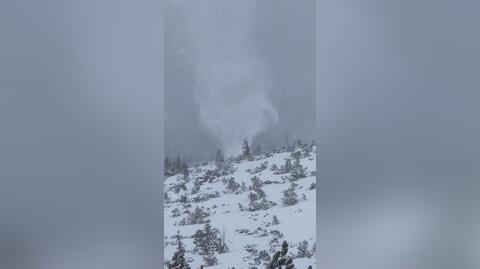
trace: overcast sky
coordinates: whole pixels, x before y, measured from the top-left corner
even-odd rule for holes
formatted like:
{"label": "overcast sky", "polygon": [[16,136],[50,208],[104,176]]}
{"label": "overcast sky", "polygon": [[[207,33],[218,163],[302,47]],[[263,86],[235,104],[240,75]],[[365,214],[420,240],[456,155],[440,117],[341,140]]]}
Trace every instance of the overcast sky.
{"label": "overcast sky", "polygon": [[294,139],[301,139],[310,142],[315,137],[315,1],[270,0],[266,1],[221,1],[217,0],[199,1],[180,1],[167,1],[165,49],[165,110],[166,114],[165,139],[167,156],[196,156],[200,159],[211,156],[218,148],[230,153],[236,153],[243,137],[249,136],[249,140],[265,148],[283,145]]}

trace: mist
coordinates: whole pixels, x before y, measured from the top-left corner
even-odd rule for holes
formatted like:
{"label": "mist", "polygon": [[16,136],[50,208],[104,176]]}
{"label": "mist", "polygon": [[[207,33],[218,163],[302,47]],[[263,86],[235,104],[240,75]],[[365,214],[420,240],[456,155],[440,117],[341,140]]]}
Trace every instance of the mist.
{"label": "mist", "polygon": [[166,126],[166,155],[190,157],[197,159],[209,159],[217,149],[221,149],[228,155],[239,154],[243,138],[247,138],[252,145],[267,149],[284,145],[300,138],[309,142],[314,139],[315,91],[315,67],[314,63],[315,47],[315,22],[314,1],[305,1],[299,4],[288,1],[169,1],[166,23]]}
{"label": "mist", "polygon": [[253,13],[256,1],[244,1],[238,2],[212,0],[203,2],[193,1],[174,2],[181,10],[186,19],[188,40],[192,48],[195,81],[194,90],[194,98],[198,105],[201,125],[206,128],[211,135],[217,137],[220,141],[223,149],[228,155],[240,153],[241,140],[247,137],[250,143],[256,135],[278,121],[278,113],[266,93],[271,86],[269,72],[265,66],[265,62],[250,44],[252,43],[250,39],[253,25]]}

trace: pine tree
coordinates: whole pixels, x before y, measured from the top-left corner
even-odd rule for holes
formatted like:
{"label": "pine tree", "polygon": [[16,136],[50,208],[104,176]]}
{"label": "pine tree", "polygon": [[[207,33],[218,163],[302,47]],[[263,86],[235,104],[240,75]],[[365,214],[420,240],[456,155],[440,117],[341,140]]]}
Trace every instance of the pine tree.
{"label": "pine tree", "polygon": [[302,166],[300,162],[300,159],[296,158],[290,170],[290,181],[295,181],[299,179],[303,178],[307,176],[307,168]]}
{"label": "pine tree", "polygon": [[166,265],[170,269],[188,269],[192,268],[187,264],[185,257],[185,249],[182,242],[178,236],[177,239],[177,249],[173,256],[172,261]]}
{"label": "pine tree", "polygon": [[227,184],[226,188],[227,192],[234,193],[238,192],[240,188],[240,184],[236,182],[234,178],[232,177],[231,177],[227,179]]}
{"label": "pine tree", "polygon": [[180,224],[183,225],[187,225],[202,224],[207,222],[208,220],[205,218],[209,217],[210,214],[201,207],[196,207],[193,212],[190,212],[186,218],[182,220]]}
{"label": "pine tree", "polygon": [[222,152],[219,148],[216,153],[216,157],[215,159],[217,163],[221,163],[222,162],[225,160]]}
{"label": "pine tree", "polygon": [[209,266],[217,265],[218,261],[216,257],[214,252],[211,252],[203,256],[203,259],[206,265]]}
{"label": "pine tree", "polygon": [[311,252],[309,251],[309,247],[308,242],[304,240],[305,241],[300,242],[297,248],[297,257],[300,258],[311,258],[312,256]]}
{"label": "pine tree", "polygon": [[164,173],[165,177],[171,176],[171,168],[172,164],[169,158],[167,158],[169,157],[165,158],[164,163]]}
{"label": "pine tree", "polygon": [[265,198],[266,196],[265,192],[261,189],[263,187],[263,183],[260,179],[259,177],[255,176],[251,178],[252,183],[251,190],[255,191],[256,194],[259,200],[260,199]]}
{"label": "pine tree", "polygon": [[243,141],[242,148],[242,157],[247,158],[245,159],[250,159],[251,157],[251,153],[249,145],[248,140],[246,137]]}
{"label": "pine tree", "polygon": [[272,225],[276,225],[280,224],[280,222],[277,216],[275,215],[273,215]]}
{"label": "pine tree", "polygon": [[191,194],[197,194],[200,190],[201,186],[201,182],[199,180],[195,180],[194,183],[194,185],[192,189],[191,190]]}
{"label": "pine tree", "polygon": [[282,203],[286,206],[290,206],[294,205],[298,203],[298,199],[297,195],[295,191],[295,185],[293,182],[290,187],[287,189],[283,191]]}
{"label": "pine tree", "polygon": [[217,228],[213,228],[208,222],[202,230],[197,230],[195,234],[193,235],[195,248],[194,249],[196,252],[203,256],[210,254],[210,252],[214,252],[223,253],[228,252],[228,248],[224,241],[223,241]]}

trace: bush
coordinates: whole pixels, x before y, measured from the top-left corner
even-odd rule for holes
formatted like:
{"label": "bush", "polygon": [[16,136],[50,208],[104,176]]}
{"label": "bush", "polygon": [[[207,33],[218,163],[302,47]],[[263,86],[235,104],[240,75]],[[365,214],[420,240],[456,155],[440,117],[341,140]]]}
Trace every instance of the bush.
{"label": "bush", "polygon": [[203,209],[203,207],[196,207],[194,211],[192,212],[188,212],[188,216],[180,221],[179,225],[183,226],[184,225],[190,225],[207,223],[208,222],[207,218],[211,215],[208,212]]}
{"label": "bush", "polygon": [[233,177],[231,177],[226,180],[226,193],[237,193],[240,189],[241,187],[239,183],[237,183]]}
{"label": "bush", "polygon": [[299,200],[298,201],[298,197],[295,191],[295,184],[292,183],[290,187],[287,189],[283,191],[283,195],[282,200],[283,205],[287,206],[291,206],[297,204]]}

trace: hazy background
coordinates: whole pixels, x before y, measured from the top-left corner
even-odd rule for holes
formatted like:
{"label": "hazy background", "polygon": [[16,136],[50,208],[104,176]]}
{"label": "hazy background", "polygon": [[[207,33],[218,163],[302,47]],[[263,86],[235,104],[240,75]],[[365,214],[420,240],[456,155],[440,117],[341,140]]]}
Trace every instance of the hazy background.
{"label": "hazy background", "polygon": [[478,32],[480,5],[477,1],[375,1],[317,1],[317,87],[318,167],[317,208],[318,267],[331,269],[440,268],[480,268],[480,142],[479,99],[480,36]]}
{"label": "hazy background", "polygon": [[0,268],[73,269],[107,269],[158,268],[162,264],[163,240],[161,165],[163,161],[162,94],[162,45],[162,7],[160,1],[59,1],[19,1],[1,0],[0,5]]}
{"label": "hazy background", "polygon": [[250,142],[265,149],[284,145],[298,138],[309,143],[315,137],[315,1],[268,0],[264,1],[231,1],[209,0],[203,1],[183,0],[166,2],[165,37],[165,150],[166,156],[192,157],[199,160],[211,158],[219,148],[229,154],[238,154],[243,137],[248,137]]}

